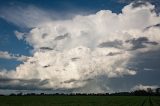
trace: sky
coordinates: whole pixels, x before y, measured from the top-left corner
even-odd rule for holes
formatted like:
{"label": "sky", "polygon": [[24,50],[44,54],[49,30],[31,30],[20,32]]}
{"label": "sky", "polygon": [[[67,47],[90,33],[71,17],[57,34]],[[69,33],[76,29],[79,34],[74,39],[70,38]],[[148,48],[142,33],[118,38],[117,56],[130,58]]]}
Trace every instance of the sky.
{"label": "sky", "polygon": [[128,91],[132,91],[136,89],[146,89],[149,87],[154,89],[160,86],[160,25],[160,4],[159,0],[37,0],[0,0],[0,93],[3,94],[16,93],[20,92],[27,93],[32,92],[39,93],[43,92],[48,93],[107,93]]}

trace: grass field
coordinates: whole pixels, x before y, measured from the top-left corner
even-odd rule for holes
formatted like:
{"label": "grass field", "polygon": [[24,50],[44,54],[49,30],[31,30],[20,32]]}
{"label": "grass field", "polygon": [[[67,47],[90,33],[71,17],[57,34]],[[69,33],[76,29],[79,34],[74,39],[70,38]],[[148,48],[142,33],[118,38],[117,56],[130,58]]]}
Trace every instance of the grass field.
{"label": "grass field", "polygon": [[160,106],[160,97],[156,96],[148,97],[150,96],[0,96],[0,106]]}

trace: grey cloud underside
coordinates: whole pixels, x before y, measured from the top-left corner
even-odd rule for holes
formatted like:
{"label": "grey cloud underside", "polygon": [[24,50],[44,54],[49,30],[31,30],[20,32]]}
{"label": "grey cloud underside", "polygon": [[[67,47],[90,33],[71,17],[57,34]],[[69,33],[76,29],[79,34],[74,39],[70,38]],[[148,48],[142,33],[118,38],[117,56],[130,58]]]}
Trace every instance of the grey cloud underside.
{"label": "grey cloud underside", "polygon": [[[0,82],[0,89],[7,89],[22,90],[33,90],[40,89],[38,90],[42,89],[42,90],[44,89],[39,87],[45,84],[48,83],[48,80],[46,79],[47,80],[33,79],[28,80],[24,79],[2,79],[1,77]],[[45,90],[47,90],[46,88]]]}
{"label": "grey cloud underside", "polygon": [[138,1],[140,2],[136,1],[135,2],[134,1],[132,5],[134,9],[135,8],[140,6],[147,5],[146,2],[148,1]]}
{"label": "grey cloud underside", "polygon": [[149,29],[153,27],[155,27],[160,28],[160,23],[158,23],[158,24],[146,27],[144,30],[144,31]]}
{"label": "grey cloud underside", "polygon": [[71,79],[63,82],[64,83],[73,83],[71,82],[77,83],[83,81],[90,81],[94,79],[91,79],[81,80]]}
{"label": "grey cloud underside", "polygon": [[133,50],[141,48],[145,48],[147,46],[144,44],[154,45],[158,45],[158,43],[153,41],[149,41],[148,38],[144,37],[141,37],[136,39],[134,38],[130,40],[125,41],[128,43],[130,43],[134,46],[130,49]]}
{"label": "grey cloud underside", "polygon": [[117,0],[118,2],[123,3],[128,3],[126,4],[131,3],[132,3],[133,8],[135,8],[141,6],[146,5],[147,2],[151,3],[156,6],[155,11],[158,13],[160,13],[160,1],[158,0]]}
{"label": "grey cloud underside", "polygon": [[[57,89],[51,88],[46,88],[40,87],[48,83],[49,81],[49,79],[42,80],[40,79],[27,79],[29,80],[23,79],[11,79],[1,78],[0,81],[0,89],[4,89],[19,90],[45,90],[43,91],[50,90],[60,92],[63,90],[67,90],[64,88],[55,88]],[[67,80],[63,82],[60,83],[67,83],[65,84],[72,83],[74,82],[75,83],[81,82],[80,80],[73,79]],[[71,89],[66,92],[69,93],[68,91],[73,91],[71,92],[76,91],[74,90],[79,88],[73,88],[75,89]],[[91,81],[94,79],[88,79],[86,80],[82,80],[85,81]]]}
{"label": "grey cloud underside", "polygon": [[[160,66],[159,64],[160,56],[159,58],[160,50],[159,48],[158,50],[157,50],[153,52],[154,51],[149,51],[144,54],[142,53],[138,53],[135,59],[134,57],[130,62],[132,63],[128,64],[132,67],[137,67],[137,71],[138,70],[142,72],[146,72],[148,71],[152,72],[153,70],[153,75],[155,71],[156,72],[160,72],[159,70]],[[146,70],[146,69],[150,69],[151,70]],[[154,75],[159,75],[160,74],[156,74]],[[159,80],[159,78],[156,79]],[[148,80],[150,80],[149,78]]]}
{"label": "grey cloud underside", "polygon": [[52,48],[48,47],[40,47],[40,49],[45,50],[54,50]]}
{"label": "grey cloud underside", "polygon": [[50,65],[44,65],[46,66],[42,66],[45,68],[50,67]]}
{"label": "grey cloud underside", "polygon": [[[133,47],[129,49],[131,50],[135,50],[140,48],[144,48],[147,47],[146,44],[153,45],[157,45],[160,43],[153,41],[149,41],[147,37],[138,37],[140,38],[135,38],[128,40],[124,41],[120,40],[122,41],[118,40],[106,42],[104,42],[98,45],[98,47],[103,48],[108,47],[112,47],[121,49],[125,49],[125,47],[123,47],[123,44],[126,43],[132,44],[133,46]],[[111,55],[114,55],[112,53],[111,51]],[[120,53],[119,51],[118,54]],[[115,54],[117,54],[116,52]]]}
{"label": "grey cloud underside", "polygon": [[[160,67],[159,63],[160,57],[159,58],[160,50],[158,50],[154,52],[148,52],[144,54],[143,53],[137,54],[137,57],[131,60],[130,63],[128,63],[131,68],[136,68],[137,72],[138,71],[136,75],[134,76],[128,76],[121,78],[113,78],[109,80],[108,86],[109,86],[115,91],[127,91],[131,90],[134,85],[140,85],[138,84],[149,85],[157,85],[159,86],[160,79],[159,74],[160,76],[160,69],[159,71]],[[146,69],[150,69],[151,70],[146,70]]]}
{"label": "grey cloud underside", "polygon": [[66,38],[70,36],[69,35],[67,32],[66,34],[58,36],[53,40],[61,40]]}
{"label": "grey cloud underside", "polygon": [[[70,38],[68,33],[63,34],[65,35],[60,35],[54,38],[55,41],[58,41],[63,40],[69,38]],[[48,50],[55,50],[56,45],[53,47],[48,46],[50,47],[42,47],[38,48],[41,50],[45,50],[43,51]],[[48,36],[50,36],[46,33],[45,32],[42,36],[42,39],[44,39]]]}
{"label": "grey cloud underside", "polygon": [[76,61],[80,59],[81,58],[75,57],[71,58],[72,61]]}
{"label": "grey cloud underside", "polygon": [[112,56],[122,54],[122,52],[111,52],[106,55],[107,56]]}
{"label": "grey cloud underside", "polygon": [[102,47],[110,47],[121,48],[121,47],[123,43],[123,41],[118,40],[114,40],[116,41],[104,42],[102,43],[97,46],[104,48]]}
{"label": "grey cloud underside", "polygon": [[98,92],[103,93],[109,93],[117,91],[117,89],[116,91],[113,87],[112,89],[112,86],[109,86],[109,82],[111,79],[105,77],[107,76],[102,76],[104,75],[100,76],[97,76],[93,79],[88,81],[91,81],[87,84],[85,86],[73,89],[72,93],[73,92],[78,93],[84,92],[82,93],[94,93]]}

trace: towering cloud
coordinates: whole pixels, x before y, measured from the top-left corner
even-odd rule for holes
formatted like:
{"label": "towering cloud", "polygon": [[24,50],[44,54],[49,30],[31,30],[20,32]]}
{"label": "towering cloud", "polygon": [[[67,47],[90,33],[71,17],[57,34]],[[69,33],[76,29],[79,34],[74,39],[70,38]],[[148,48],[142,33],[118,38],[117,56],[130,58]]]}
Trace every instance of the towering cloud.
{"label": "towering cloud", "polygon": [[[27,43],[34,48],[32,57],[29,57],[27,61],[17,67],[16,70],[8,72],[6,71],[1,71],[0,74],[3,78],[18,79],[26,79],[24,80],[38,79],[41,81],[45,81],[45,83],[39,84],[37,86],[42,89],[69,89],[82,88],[87,85],[90,84],[94,85],[96,89],[96,84],[93,83],[96,77],[105,76],[107,79],[117,77],[122,77],[126,75],[134,75],[138,72],[130,68],[128,64],[132,58],[136,57],[137,53],[142,53],[154,50],[158,50],[160,46],[159,44],[160,40],[160,27],[155,25],[160,24],[160,17],[153,11],[155,6],[148,3],[139,7],[132,8],[132,4],[125,6],[120,14],[113,13],[109,10],[102,10],[94,14],[86,15],[88,16],[76,15],[73,19],[63,20],[50,20],[50,18],[47,14],[45,18],[41,17],[47,20],[34,24],[35,27],[28,32],[20,32],[16,31],[16,35],[18,39],[23,39]],[[98,89],[101,89],[102,82],[98,85]],[[96,92],[102,92],[102,90],[97,90]],[[15,83],[19,83],[18,81]],[[86,91],[80,90],[84,92]],[[108,87],[105,88],[109,89]]]}

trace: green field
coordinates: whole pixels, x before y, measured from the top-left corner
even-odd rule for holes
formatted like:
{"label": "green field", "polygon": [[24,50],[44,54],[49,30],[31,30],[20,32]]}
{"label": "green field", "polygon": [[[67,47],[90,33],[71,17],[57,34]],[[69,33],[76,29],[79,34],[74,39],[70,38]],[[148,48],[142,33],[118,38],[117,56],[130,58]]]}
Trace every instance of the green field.
{"label": "green field", "polygon": [[0,96],[0,106],[160,106],[160,97],[156,96],[148,97],[150,96]]}

